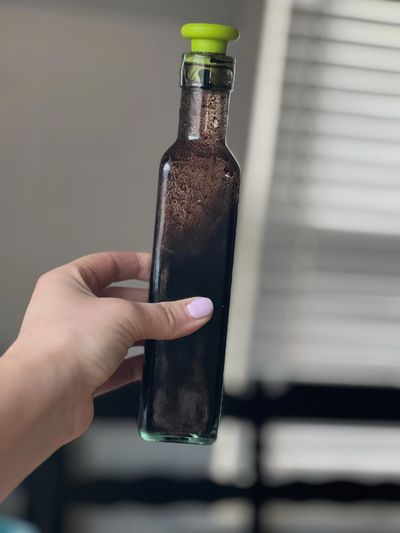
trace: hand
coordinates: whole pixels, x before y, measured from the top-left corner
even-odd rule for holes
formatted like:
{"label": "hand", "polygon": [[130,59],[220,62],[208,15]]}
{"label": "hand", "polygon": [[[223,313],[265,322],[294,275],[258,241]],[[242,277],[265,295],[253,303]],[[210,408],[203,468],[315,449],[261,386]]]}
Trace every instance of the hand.
{"label": "hand", "polygon": [[142,370],[142,356],[124,360],[129,348],[148,339],[171,339],[193,333],[208,321],[212,313],[212,304],[208,299],[202,298],[155,304],[147,303],[148,291],[144,289],[121,287],[108,287],[113,282],[131,279],[149,281],[151,258],[149,254],[113,252],[88,255],[44,274],[39,280],[32,296],[16,344],[20,349],[13,355],[22,359],[35,357],[35,367],[47,372],[55,385],[62,388],[73,406],[74,416],[71,439],[82,433],[91,422],[93,414],[93,397],[97,394],[108,391],[141,378]]}
{"label": "hand", "polygon": [[212,303],[207,298],[194,298],[175,302],[148,304],[146,290],[122,287],[109,287],[110,283],[133,278],[148,281],[150,269],[150,256],[146,254],[124,253],[95,253],[48,272],[39,279],[26,313],[18,338],[0,360],[0,501],[38,465],[59,447],[83,433],[93,418],[93,396],[141,378],[142,358],[124,359],[130,347],[146,339],[170,339],[193,333],[208,321],[212,313]]}

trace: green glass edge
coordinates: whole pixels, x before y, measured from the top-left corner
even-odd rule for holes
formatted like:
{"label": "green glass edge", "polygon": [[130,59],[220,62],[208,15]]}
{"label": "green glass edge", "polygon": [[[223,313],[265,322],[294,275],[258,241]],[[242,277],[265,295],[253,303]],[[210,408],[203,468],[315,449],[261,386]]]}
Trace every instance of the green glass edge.
{"label": "green glass edge", "polygon": [[206,436],[191,435],[173,436],[168,435],[159,433],[149,433],[143,430],[144,429],[139,429],[139,432],[142,439],[149,442],[158,442],[179,443],[184,444],[205,445],[209,445],[215,442],[217,435],[216,431],[212,432]]}

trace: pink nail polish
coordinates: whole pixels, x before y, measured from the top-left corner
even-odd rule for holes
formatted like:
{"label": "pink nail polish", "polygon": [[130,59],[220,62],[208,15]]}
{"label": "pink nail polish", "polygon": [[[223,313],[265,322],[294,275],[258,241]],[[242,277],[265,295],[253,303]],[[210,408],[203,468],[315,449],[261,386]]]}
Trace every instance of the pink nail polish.
{"label": "pink nail polish", "polygon": [[198,298],[186,306],[186,309],[188,313],[192,318],[199,319],[207,317],[212,314],[213,310],[213,305],[212,301],[208,298]]}

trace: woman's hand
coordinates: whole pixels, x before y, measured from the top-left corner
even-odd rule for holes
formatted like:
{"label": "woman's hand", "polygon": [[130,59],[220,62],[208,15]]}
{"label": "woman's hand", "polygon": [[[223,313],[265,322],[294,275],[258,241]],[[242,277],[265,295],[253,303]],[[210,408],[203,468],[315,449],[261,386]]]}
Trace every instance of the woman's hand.
{"label": "woman's hand", "polygon": [[[7,428],[8,438],[2,438],[0,445],[0,470],[3,472],[8,453],[17,461],[25,453],[22,463],[26,463],[18,477],[18,481],[59,446],[83,433],[93,418],[93,398],[96,394],[104,392],[141,378],[142,357],[124,359],[129,348],[148,339],[171,339],[190,334],[206,324],[212,314],[212,302],[205,298],[193,298],[186,300],[153,304],[147,303],[147,290],[123,287],[109,287],[111,283],[130,279],[149,281],[151,257],[147,254],[112,252],[86,256],[46,273],[39,279],[26,312],[18,338],[8,351],[0,360],[0,430],[3,436]],[[18,439],[31,442],[31,452]],[[15,425],[15,431],[3,425],[8,421]]]}
{"label": "woman's hand", "polygon": [[[124,360],[129,348],[148,339],[172,339],[192,333],[208,322],[212,312],[212,303],[207,299],[195,299],[155,304],[148,304],[148,289],[120,287],[108,287],[111,283],[131,279],[149,281],[151,261],[150,254],[113,252],[88,255],[44,274],[38,281],[21,327],[18,343],[24,346],[24,357],[29,357],[29,347],[36,346],[35,353],[39,354],[38,365],[53,367],[59,386],[73,389],[87,404],[78,415],[77,432],[83,431],[91,420],[92,398],[98,393],[104,392],[142,378],[142,356]],[[193,308],[201,310],[192,316],[189,311]]]}

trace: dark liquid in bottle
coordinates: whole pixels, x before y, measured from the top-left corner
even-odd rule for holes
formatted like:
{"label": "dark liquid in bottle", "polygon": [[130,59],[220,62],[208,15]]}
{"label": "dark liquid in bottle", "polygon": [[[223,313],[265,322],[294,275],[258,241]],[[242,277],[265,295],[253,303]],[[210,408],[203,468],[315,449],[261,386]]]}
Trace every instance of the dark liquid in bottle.
{"label": "dark liquid in bottle", "polygon": [[197,89],[184,89],[181,104],[181,123],[185,132],[190,134],[190,126],[185,128],[185,117],[192,114],[193,106],[198,108],[199,121],[213,121],[213,128],[199,140],[182,135],[163,157],[161,164],[150,301],[174,300],[194,296],[207,296],[214,302],[214,315],[205,327],[188,337],[170,341],[149,341],[146,345],[146,360],[143,381],[144,394],[140,430],[143,437],[155,440],[202,443],[209,443],[214,441],[219,420],[234,245],[239,187],[239,168],[232,155],[221,140],[224,136],[229,93]]}

